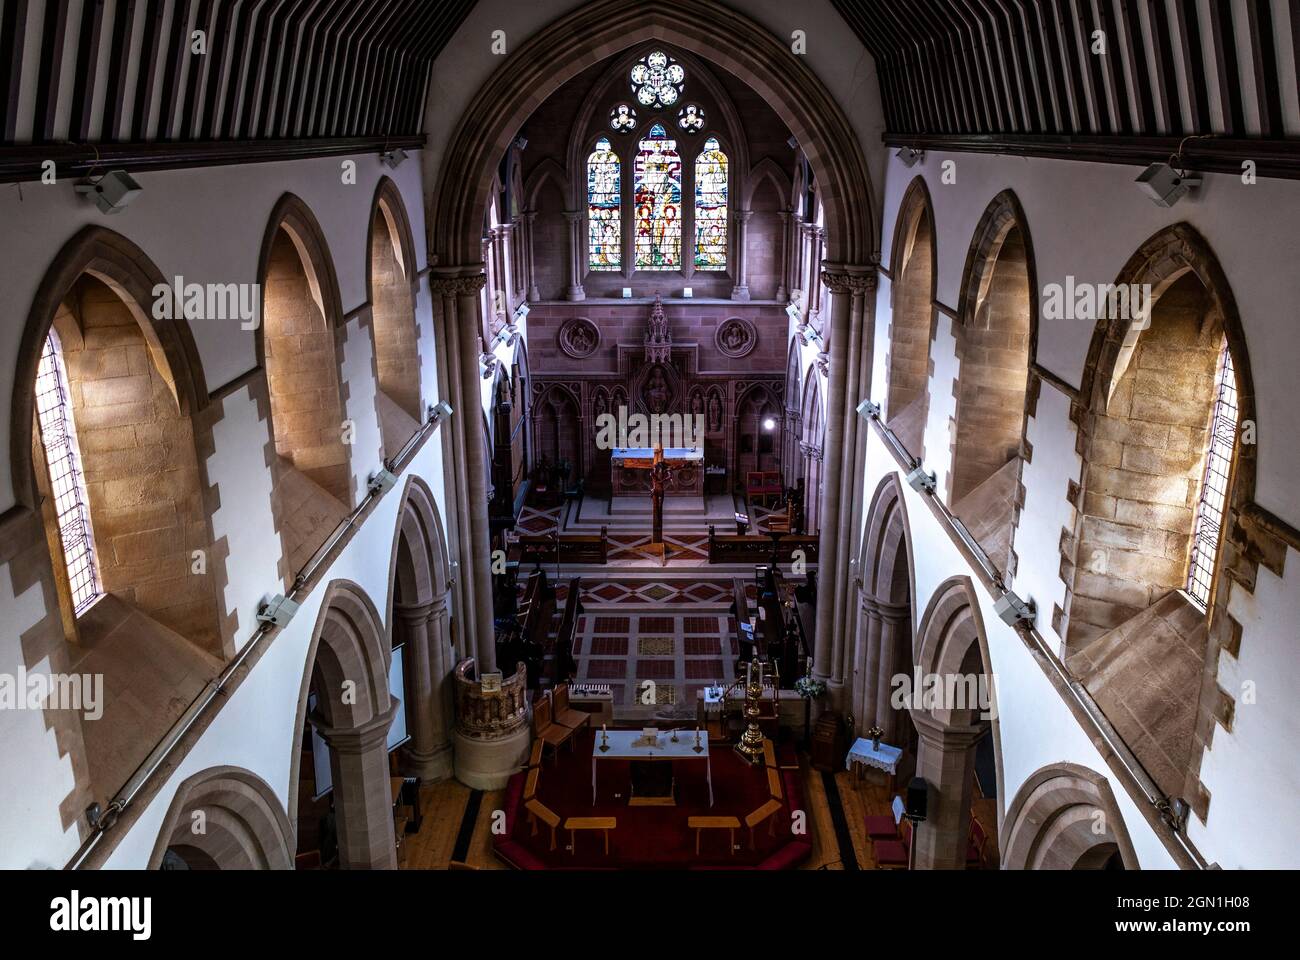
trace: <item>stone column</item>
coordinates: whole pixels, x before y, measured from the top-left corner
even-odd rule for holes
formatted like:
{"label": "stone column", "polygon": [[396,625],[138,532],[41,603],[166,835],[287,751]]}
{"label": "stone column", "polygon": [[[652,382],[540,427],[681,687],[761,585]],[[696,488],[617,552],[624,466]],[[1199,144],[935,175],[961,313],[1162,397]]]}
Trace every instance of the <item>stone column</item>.
{"label": "stone column", "polygon": [[581,301],[585,299],[585,293],[581,282],[583,277],[581,232],[584,216],[583,211],[563,211],[569,227],[569,284],[566,290],[566,299],[570,301]]}
{"label": "stone column", "polygon": [[341,869],[395,869],[397,865],[395,833],[386,740],[398,703],[393,699],[386,711],[360,726],[348,728],[330,728],[318,723],[313,724],[330,749],[340,865]]}
{"label": "stone column", "polygon": [[[821,515],[829,520],[820,530],[818,582],[815,637],[814,674],[827,683],[832,709],[843,710],[842,668],[834,657],[842,642],[834,633],[838,581],[847,577],[847,567],[838,566],[840,529],[837,521],[841,503],[840,470],[843,462],[845,377],[847,358],[847,334],[852,304],[851,289],[846,267],[827,264],[823,276],[830,294],[831,324],[834,329],[846,335],[838,337],[831,355],[826,412],[825,455],[820,502]],[[812,514],[810,510],[808,524],[812,526]]]}
{"label": "stone column", "polygon": [[914,864],[916,869],[964,869],[972,800],[975,746],[985,730],[979,727],[949,726],[925,711],[913,710],[912,717],[919,734],[919,745],[916,773],[930,784],[926,822],[916,825]]}
{"label": "stone column", "polygon": [[879,691],[879,677],[882,623],[879,610],[875,600],[860,589],[859,625],[858,636],[863,647],[861,688],[861,702],[856,704],[858,726],[857,735],[861,736],[875,721]]}
{"label": "stone column", "polygon": [[470,504],[467,493],[469,487],[466,460],[466,426],[477,414],[479,404],[477,387],[469,404],[463,402],[460,341],[460,324],[458,316],[459,267],[435,268],[430,275],[431,293],[442,298],[442,324],[435,324],[435,333],[441,340],[437,358],[440,378],[444,378],[443,396],[453,406],[454,414],[439,428],[445,435],[449,456],[446,466],[446,486],[451,530],[454,570],[455,613],[465,655],[476,654],[478,630],[476,622],[477,606],[474,600],[472,579],[468,575],[473,565],[471,548],[473,543],[469,518]]}
{"label": "stone column", "polygon": [[804,223],[801,215],[796,212],[791,214],[790,239],[791,250],[789,254],[790,268],[790,296],[793,298],[797,292],[803,292],[804,308],[806,313],[806,306],[807,300],[806,291],[803,235],[804,237]]}
{"label": "stone column", "polygon": [[791,226],[791,212],[787,210],[782,210],[777,212],[781,223],[782,252],[781,250],[780,270],[775,298],[778,302],[786,302],[790,294],[790,276],[791,254],[790,246]]}
{"label": "stone column", "polygon": [[536,211],[527,211],[524,215],[524,231],[526,254],[526,280],[528,300],[535,302],[541,299],[540,291],[536,281],[535,260],[535,229]]}
{"label": "stone column", "polygon": [[[494,270],[500,299],[493,298],[493,315],[491,327],[494,336],[508,321],[513,311],[515,288],[508,256],[513,232],[513,224],[503,223],[493,229],[493,243]],[[484,341],[490,344],[491,340]]]}
{"label": "stone column", "polygon": [[457,299],[458,326],[460,330],[460,369],[462,385],[462,404],[459,420],[464,432],[467,488],[465,492],[470,509],[468,549],[463,553],[461,574],[472,585],[467,592],[475,607],[476,634],[474,646],[480,671],[495,671],[495,641],[490,572],[490,539],[486,508],[488,483],[482,432],[482,411],[480,397],[480,355],[475,342],[468,332],[478,327],[478,314],[481,308],[480,292],[486,279],[481,272],[461,276]]}
{"label": "stone column", "polygon": [[441,780],[451,776],[453,769],[450,736],[452,713],[448,685],[455,658],[450,644],[448,611],[445,596],[426,603],[412,605],[394,604],[394,614],[404,625],[411,654],[409,684],[411,695],[408,712],[411,740],[406,749],[411,774],[427,781]]}
{"label": "stone column", "polygon": [[736,238],[734,255],[736,266],[736,283],[731,294],[731,299],[737,301],[749,301],[750,295],[747,280],[747,225],[753,215],[753,210],[740,210],[735,214],[736,230]]}
{"label": "stone column", "polygon": [[910,650],[911,612],[909,605],[885,603],[876,601],[876,614],[881,623],[879,654],[877,667],[874,723],[884,731],[882,735],[887,742],[899,744],[898,712],[891,703],[893,692],[892,679],[899,673],[912,674],[910,659],[904,663],[898,662],[899,641],[907,640],[906,649]]}

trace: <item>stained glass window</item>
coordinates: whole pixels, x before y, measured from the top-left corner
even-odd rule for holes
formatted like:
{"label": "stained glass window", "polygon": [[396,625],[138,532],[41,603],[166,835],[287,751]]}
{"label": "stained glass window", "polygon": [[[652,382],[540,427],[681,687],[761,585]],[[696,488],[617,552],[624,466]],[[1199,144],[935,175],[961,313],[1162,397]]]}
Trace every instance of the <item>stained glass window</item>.
{"label": "stained glass window", "polygon": [[1188,577],[1187,591],[1203,611],[1209,604],[1228,493],[1228,487],[1238,425],[1238,408],[1237,385],[1232,359],[1225,340],[1219,363],[1216,401],[1212,414],[1209,446],[1196,519]]}
{"label": "stained glass window", "polygon": [[618,271],[621,267],[621,188],[620,161],[607,138],[600,138],[587,161],[589,230],[588,265],[591,271]]}
{"label": "stained glass window", "polygon": [[703,149],[695,161],[695,265],[697,269],[708,270],[727,269],[728,211],[728,160],[717,139],[711,136],[705,141]]}
{"label": "stained glass window", "polygon": [[705,123],[705,114],[702,108],[692,103],[685,106],[678,112],[678,126],[687,133],[697,133],[702,129]]}
{"label": "stained glass window", "polygon": [[675,270],[681,267],[681,162],[674,140],[669,139],[662,124],[655,123],[640,144],[635,163],[635,206],[636,216],[635,265],[639,270]]}
{"label": "stained glass window", "polygon": [[614,107],[610,113],[610,125],[617,132],[624,133],[632,131],[636,127],[637,115],[635,109],[628,104],[622,103]]}
{"label": "stained glass window", "polygon": [[638,102],[647,108],[659,109],[671,105],[677,101],[684,87],[685,72],[682,66],[662,51],[653,51],[636,63],[630,73],[631,88]]}
{"label": "stained glass window", "polygon": [[69,399],[69,389],[56,334],[51,330],[46,339],[39,363],[35,391],[35,403],[40,434],[46,457],[51,492],[75,614],[82,614],[101,594],[83,474]]}

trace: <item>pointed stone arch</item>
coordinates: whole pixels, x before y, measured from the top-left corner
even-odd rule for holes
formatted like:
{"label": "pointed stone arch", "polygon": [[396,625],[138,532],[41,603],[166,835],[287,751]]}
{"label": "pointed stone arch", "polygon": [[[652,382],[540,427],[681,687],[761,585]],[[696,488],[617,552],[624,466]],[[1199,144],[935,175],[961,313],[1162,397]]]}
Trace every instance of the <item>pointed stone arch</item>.
{"label": "pointed stone arch", "polygon": [[[307,723],[311,723],[329,746],[340,865],[346,868],[395,868],[396,858],[386,742],[388,730],[401,704],[389,692],[388,672],[391,655],[389,635],[376,608],[362,588],[350,581],[334,580],[324,590],[319,614],[307,655],[299,697],[290,778],[290,813],[297,817],[302,741]],[[316,693],[316,708],[308,715],[309,694]]]}
{"label": "pointed stone arch", "polygon": [[875,491],[869,508],[857,570],[858,610],[855,643],[851,646],[844,674],[853,677],[852,701],[858,736],[874,725],[882,728],[885,741],[896,744],[913,738],[900,736],[905,718],[891,705],[892,679],[896,674],[912,674],[915,579],[910,529],[898,473],[892,473],[883,478]]}
{"label": "pointed stone arch", "polygon": [[[1002,755],[993,668],[976,589],[969,577],[959,575],[941,583],[935,590],[920,621],[914,646],[914,662],[923,680],[937,676],[941,695],[936,703],[927,703],[916,690],[910,711],[920,737],[916,773],[930,784],[928,820],[916,830],[916,867],[923,869],[961,869],[965,867],[977,746],[983,737],[992,736],[999,812],[1003,796]],[[978,701],[981,676],[989,699],[987,716]],[[995,832],[997,825],[987,825],[988,832]]]}
{"label": "pointed stone arch", "polygon": [[1116,857],[1125,869],[1138,869],[1140,864],[1108,780],[1101,774],[1074,763],[1058,763],[1039,768],[1023,783],[1007,808],[1000,845],[1003,869],[1113,869]]}
{"label": "pointed stone arch", "polygon": [[411,740],[402,753],[409,774],[431,781],[446,778],[452,774],[451,739],[452,708],[451,673],[459,657],[453,647],[448,599],[451,577],[446,538],[438,503],[424,479],[411,475],[403,488],[390,564],[387,620],[396,645],[404,642],[407,714],[410,719]]}
{"label": "pointed stone arch", "polygon": [[911,454],[924,461],[924,429],[929,407],[930,348],[936,331],[937,312],[934,306],[937,288],[937,237],[932,203],[924,177],[918,175],[910,184],[899,206],[891,250],[891,318],[886,366],[886,414],[890,425]]}
{"label": "pointed stone arch", "polygon": [[386,453],[391,456],[418,428],[423,419],[418,323],[415,308],[419,285],[419,272],[408,215],[400,192],[391,178],[381,177],[372,200],[367,243],[367,287],[370,306],[370,328],[378,394],[376,404]]}
{"label": "pointed stone arch", "polygon": [[225,870],[270,869],[285,870],[294,868],[293,830],[284,808],[269,784],[250,771],[232,766],[218,766],[194,774],[180,784],[166,813],[149,861],[149,869],[161,869],[169,852],[193,869],[215,868]]}

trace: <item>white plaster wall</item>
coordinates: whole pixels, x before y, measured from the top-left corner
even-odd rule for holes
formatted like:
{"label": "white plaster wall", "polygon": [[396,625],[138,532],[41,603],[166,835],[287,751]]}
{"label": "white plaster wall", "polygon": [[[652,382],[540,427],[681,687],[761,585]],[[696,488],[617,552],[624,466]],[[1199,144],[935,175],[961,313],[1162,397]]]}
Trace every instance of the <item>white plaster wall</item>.
{"label": "white plaster wall", "polygon": [[[320,222],[339,281],[342,309],[346,315],[365,307],[371,203],[381,175],[390,176],[401,192],[412,227],[417,272],[427,261],[419,152],[393,172],[371,155],[356,155],[356,184],[343,184],[341,158],[144,173],[135,176],[145,190],[128,209],[109,218],[75,195],[72,183],[6,185],[0,193],[0,291],[0,442],[7,451],[16,357],[35,291],[61,247],[88,223],[106,226],[136,243],[166,277],[201,283],[256,283],[260,250],[270,211],[285,191],[299,195]],[[210,729],[115,856],[114,864],[144,866],[155,830],[180,778],[212,764],[244,766],[264,777],[285,798],[296,710],[308,643],[323,590],[318,588]],[[271,476],[265,462],[268,423],[261,420],[245,386],[220,399],[223,416],[214,433],[214,453],[205,464],[210,482],[218,485],[222,502],[213,519],[215,534],[229,542],[223,612],[238,615],[237,648],[251,636],[259,603],[282,588],[274,564],[281,551],[270,507]],[[79,846],[77,830],[60,827],[57,803],[71,791],[73,774],[39,711],[2,710],[0,714],[0,764],[19,775],[0,777],[0,867],[62,866]],[[360,493],[380,460],[371,338],[356,316],[348,324],[342,359],[348,393],[347,414],[356,428],[352,468]],[[344,576],[361,584],[384,611],[398,497],[391,491],[325,577]],[[214,392],[255,368],[255,337],[231,322],[192,323],[192,331],[209,390]],[[21,662],[20,634],[44,614],[42,597],[31,589],[14,599],[7,565],[0,567],[0,673],[16,674]],[[432,303],[428,282],[421,278],[416,300],[423,392],[428,403],[437,399]],[[409,468],[423,477],[447,516],[440,441],[433,439]],[[15,504],[8,464],[0,472],[0,512]]]}
{"label": "white plaster wall", "polygon": [[[1257,502],[1294,525],[1300,524],[1300,492],[1293,481],[1300,464],[1300,428],[1295,419],[1294,372],[1300,353],[1295,304],[1300,301],[1300,273],[1288,267],[1300,252],[1300,225],[1278,212],[1298,208],[1300,183],[1269,180],[1246,186],[1235,176],[1209,175],[1199,197],[1167,211],[1148,202],[1135,187],[1136,167],[1017,158],[935,153],[910,171],[891,157],[887,175],[883,262],[888,264],[899,203],[914,176],[924,176],[935,206],[938,301],[955,309],[972,235],[988,203],[1003,189],[1013,189],[1024,207],[1040,287],[1074,276],[1078,282],[1113,282],[1132,253],[1149,237],[1168,224],[1186,220],[1200,232],[1219,259],[1237,302],[1250,354],[1258,415]],[[1212,796],[1207,825],[1193,816],[1189,834],[1205,857],[1226,867],[1296,866],[1300,861],[1300,810],[1287,800],[1300,788],[1300,765],[1294,752],[1300,729],[1289,695],[1300,680],[1295,623],[1300,622],[1300,574],[1291,555],[1281,581],[1262,567],[1254,597],[1233,584],[1230,609],[1244,628],[1240,661],[1223,655],[1219,684],[1240,702],[1231,734],[1218,726],[1202,764],[1202,780]],[[1082,473],[1066,396],[1043,382],[1036,413],[1026,426],[1034,457],[1024,468],[1025,504],[1014,546],[1019,562],[1013,587],[1038,605],[1037,630],[1060,648],[1051,627],[1052,607],[1065,599],[1059,576],[1059,537],[1072,518],[1065,490]],[[989,610],[985,612],[1001,704],[1006,803],[1028,775],[1046,763],[1070,760],[1107,772],[1082,732],[1018,640]],[[945,497],[950,473],[949,420],[954,414],[953,381],[959,372],[948,318],[941,313],[931,355],[930,407],[926,430],[927,468],[935,471]],[[936,583],[967,568],[922,503],[909,511],[917,569],[917,606],[923,610]],[[1070,383],[1079,385],[1094,324],[1086,320],[1041,322],[1037,362]],[[1145,865],[1170,861],[1120,787],[1112,782]],[[871,398],[882,403],[886,385],[882,367],[890,316],[887,280],[882,280],[876,321],[879,355]],[[874,435],[862,495],[870,497],[884,472],[895,468]],[[956,185],[941,182],[944,160],[955,160]],[[1255,704],[1243,703],[1247,683],[1257,684]]]}
{"label": "white plaster wall", "polygon": [[[932,152],[911,171],[891,156],[887,172],[882,262],[890,263],[895,218],[904,192],[915,175],[924,176],[935,206],[938,301],[954,309],[973,232],[990,201],[1003,189],[1013,188],[1024,209],[1040,288],[1073,275],[1077,282],[1111,283],[1140,244],[1164,227],[1184,220],[1200,231],[1218,258],[1232,288],[1245,329],[1256,392],[1260,443],[1256,498],[1261,505],[1294,524],[1300,521],[1300,489],[1292,480],[1300,471],[1300,443],[1296,442],[1293,386],[1300,345],[1295,333],[1300,292],[1300,272],[1286,267],[1300,259],[1300,222],[1289,212],[1300,208],[1300,182],[1262,179],[1247,186],[1236,175],[1208,174],[1198,197],[1166,210],[1148,201],[1133,182],[1141,169],[1131,166]],[[1070,383],[1079,386],[1094,324],[1083,320],[1041,321],[1038,340],[1037,362]],[[943,161],[955,161],[956,184],[941,182]]]}

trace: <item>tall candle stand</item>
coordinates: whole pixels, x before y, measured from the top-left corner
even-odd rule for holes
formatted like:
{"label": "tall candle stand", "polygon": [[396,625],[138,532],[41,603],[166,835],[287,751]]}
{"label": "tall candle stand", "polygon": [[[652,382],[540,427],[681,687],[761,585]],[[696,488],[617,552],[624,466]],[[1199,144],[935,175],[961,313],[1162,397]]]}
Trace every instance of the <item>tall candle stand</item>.
{"label": "tall candle stand", "polygon": [[758,723],[760,712],[759,706],[763,692],[762,677],[762,663],[758,671],[748,670],[748,682],[745,688],[745,705],[742,712],[748,723],[735,748],[738,753],[751,765],[758,765],[764,763],[763,746],[764,737]]}

